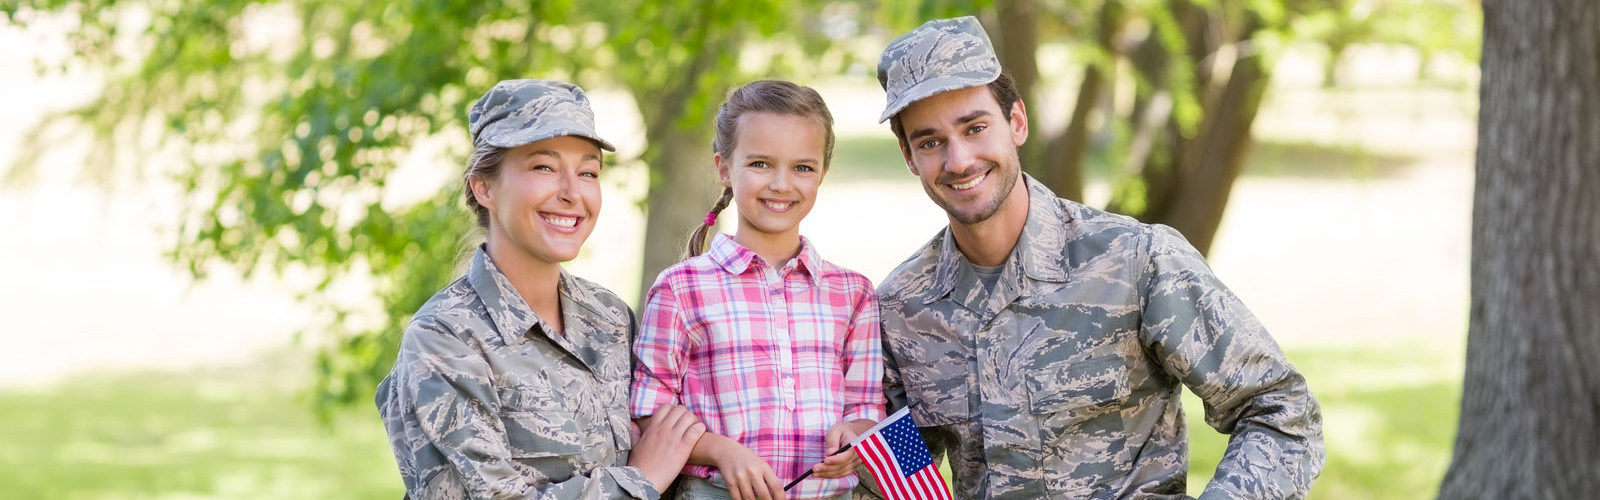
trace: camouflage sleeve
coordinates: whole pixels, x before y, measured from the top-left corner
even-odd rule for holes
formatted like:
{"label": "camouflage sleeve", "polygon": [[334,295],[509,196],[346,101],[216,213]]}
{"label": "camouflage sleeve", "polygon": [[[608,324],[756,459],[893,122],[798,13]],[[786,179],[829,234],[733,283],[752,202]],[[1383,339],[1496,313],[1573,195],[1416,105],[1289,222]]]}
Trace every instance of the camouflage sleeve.
{"label": "camouflage sleeve", "polygon": [[884,317],[880,319],[880,330],[883,359],[883,380],[882,387],[886,400],[886,411],[892,413],[907,405],[907,395],[896,359],[889,342],[887,334],[893,326],[890,318]]}
{"label": "camouflage sleeve", "polygon": [[881,347],[879,314],[876,298],[869,285],[860,293],[855,308],[850,329],[845,338],[842,362],[844,370],[844,410],[842,420],[867,419],[881,421],[887,416],[884,412],[883,373],[883,359]]}
{"label": "camouflage sleeve", "polygon": [[1320,409],[1303,378],[1292,366],[1261,324],[1213,274],[1200,254],[1173,229],[1157,225],[1152,232],[1144,286],[1144,312],[1141,329],[1143,343],[1156,360],[1203,400],[1207,424],[1230,436],[1228,447],[1201,499],[1240,498],[1303,498],[1323,466],[1325,452],[1322,441]]}
{"label": "camouflage sleeve", "polygon": [[[406,367],[397,385],[403,399],[410,400],[407,409],[418,424],[420,435],[414,436],[439,450],[446,462],[422,473],[421,484],[428,485],[426,492],[452,498],[489,499],[531,498],[548,499],[599,499],[630,498],[657,500],[659,494],[640,470],[634,467],[603,467],[575,475],[564,481],[535,484],[533,471],[522,471],[523,466],[511,458],[506,430],[497,415],[498,396],[491,382],[490,370],[483,354],[442,325],[425,318],[411,323],[405,334],[397,363]],[[444,489],[465,491],[433,491],[439,486],[458,481],[458,486]]]}

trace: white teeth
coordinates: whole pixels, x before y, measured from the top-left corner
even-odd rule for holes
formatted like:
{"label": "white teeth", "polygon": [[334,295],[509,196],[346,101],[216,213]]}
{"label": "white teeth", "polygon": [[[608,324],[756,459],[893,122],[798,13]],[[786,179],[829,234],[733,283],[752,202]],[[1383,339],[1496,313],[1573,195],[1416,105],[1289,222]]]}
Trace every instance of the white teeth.
{"label": "white teeth", "polygon": [[569,228],[575,226],[578,219],[574,217],[555,217],[547,216],[543,219],[549,223],[556,226]]}
{"label": "white teeth", "polygon": [[775,211],[781,211],[787,209],[793,203],[783,203],[763,202],[767,207]]}
{"label": "white teeth", "polygon": [[961,184],[951,184],[950,186],[958,190],[962,190],[971,188],[979,184],[986,178],[987,174],[983,175],[969,182]]}

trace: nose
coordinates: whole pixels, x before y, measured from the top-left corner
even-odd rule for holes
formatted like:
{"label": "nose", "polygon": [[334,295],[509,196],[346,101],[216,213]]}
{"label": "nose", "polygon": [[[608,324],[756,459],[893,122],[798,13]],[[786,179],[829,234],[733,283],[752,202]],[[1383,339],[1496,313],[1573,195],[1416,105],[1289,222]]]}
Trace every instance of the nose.
{"label": "nose", "polygon": [[769,187],[772,190],[776,192],[786,192],[793,186],[792,177],[794,173],[791,169],[781,168],[777,168]]}
{"label": "nose", "polygon": [[976,162],[976,157],[975,152],[971,145],[960,139],[952,139],[946,145],[946,150],[947,158],[944,166],[946,171],[957,174],[963,174],[971,169]]}
{"label": "nose", "polygon": [[577,174],[569,172],[568,174],[559,176],[558,184],[556,192],[556,197],[563,203],[570,205],[578,205],[582,200],[582,194],[579,185],[579,180],[576,176]]}

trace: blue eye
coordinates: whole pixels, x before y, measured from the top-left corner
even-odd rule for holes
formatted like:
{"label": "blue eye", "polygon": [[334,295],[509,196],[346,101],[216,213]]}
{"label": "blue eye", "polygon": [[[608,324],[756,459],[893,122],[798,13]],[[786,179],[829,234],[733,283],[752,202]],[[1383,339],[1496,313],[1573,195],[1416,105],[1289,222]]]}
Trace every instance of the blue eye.
{"label": "blue eye", "polygon": [[812,172],[816,170],[812,166],[803,164],[795,167],[795,170],[802,172]]}
{"label": "blue eye", "polygon": [[942,141],[935,139],[931,140],[925,141],[918,145],[918,149],[925,149],[923,150],[932,149],[938,147],[943,144]]}
{"label": "blue eye", "polygon": [[749,164],[750,167],[755,168],[764,169],[769,167],[768,163],[764,161],[754,161]]}
{"label": "blue eye", "polygon": [[981,132],[987,129],[987,125],[975,125],[969,129],[969,134],[976,134]]}

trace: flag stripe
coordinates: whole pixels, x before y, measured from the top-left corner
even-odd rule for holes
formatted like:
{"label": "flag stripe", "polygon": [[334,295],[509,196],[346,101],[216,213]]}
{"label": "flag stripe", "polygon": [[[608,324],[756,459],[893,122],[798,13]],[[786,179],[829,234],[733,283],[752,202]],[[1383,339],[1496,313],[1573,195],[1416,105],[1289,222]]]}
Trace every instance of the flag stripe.
{"label": "flag stripe", "polygon": [[919,490],[919,496],[927,498],[935,498],[935,497],[927,481],[926,468],[913,476],[913,483]]}
{"label": "flag stripe", "polygon": [[[856,449],[862,461],[877,481],[880,491],[887,500],[953,500],[953,496],[938,467],[938,461],[933,461],[909,413],[909,408],[902,408],[856,440]],[[908,464],[918,467],[914,472],[901,470]]]}
{"label": "flag stripe", "polygon": [[940,475],[936,466],[930,465],[929,467],[918,473],[919,480],[924,487],[928,491],[927,497],[931,499],[937,499],[952,500],[947,487]]}
{"label": "flag stripe", "polygon": [[903,478],[885,452],[884,446],[880,436],[875,434],[867,439],[865,448],[872,457],[879,482],[880,489],[883,489],[885,494],[893,492],[895,497],[902,498],[915,498],[906,490]]}

